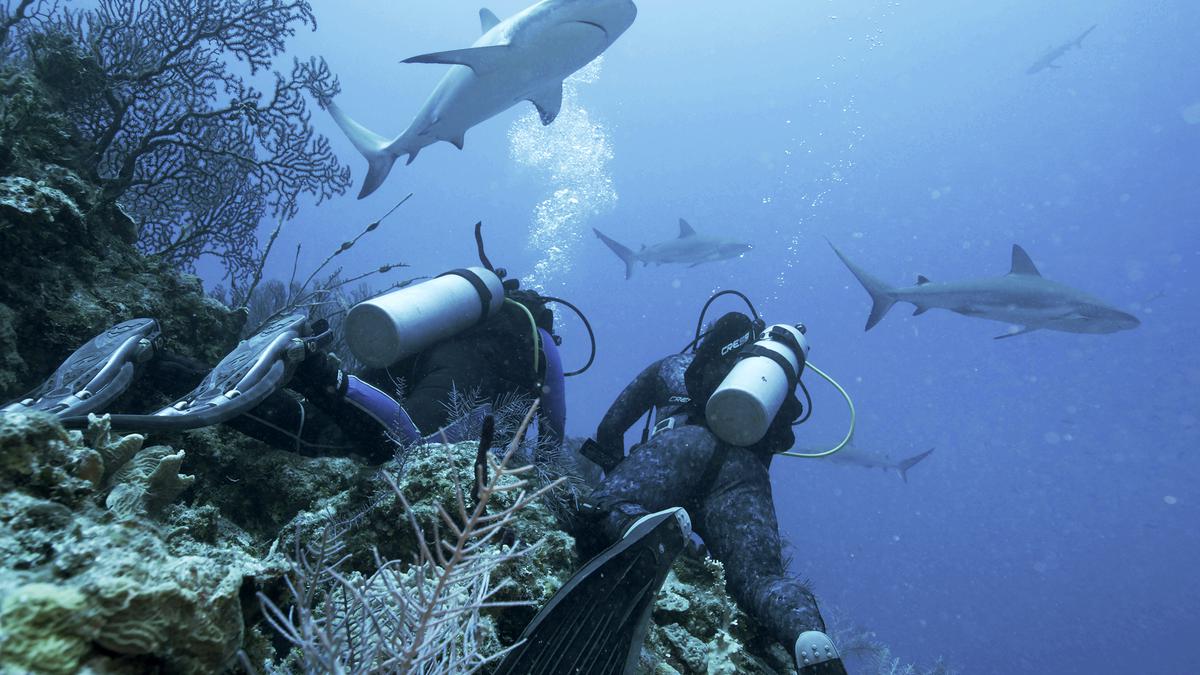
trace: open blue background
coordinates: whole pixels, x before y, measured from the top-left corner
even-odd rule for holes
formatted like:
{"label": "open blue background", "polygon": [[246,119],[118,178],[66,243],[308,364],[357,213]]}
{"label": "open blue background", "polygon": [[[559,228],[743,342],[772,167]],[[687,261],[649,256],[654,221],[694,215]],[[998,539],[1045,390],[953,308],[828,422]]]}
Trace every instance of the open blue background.
{"label": "open blue background", "polygon": [[[895,476],[807,460],[778,460],[773,470],[777,510],[799,574],[813,579],[823,603],[872,628],[904,659],[926,662],[941,654],[967,673],[1200,673],[1200,576],[1196,571],[1200,506],[1200,348],[1196,348],[1200,213],[1200,125],[1188,125],[1180,109],[1200,101],[1200,3],[1183,0],[1009,0],[1001,3],[765,0],[752,3],[642,0],[637,22],[607,53],[598,82],[579,86],[579,100],[614,149],[606,170],[620,199],[584,224],[570,271],[540,281],[585,309],[596,327],[601,349],[594,370],[569,382],[569,432],[588,435],[616,393],[641,367],[686,343],[701,303],[716,289],[737,288],[753,296],[768,319],[807,323],[815,362],[849,387],[861,411],[858,444],[896,458],[937,447],[905,485]],[[402,259],[423,275],[475,262],[471,225],[484,219],[491,257],[520,275],[545,254],[528,246],[534,207],[557,187],[544,173],[514,163],[507,131],[530,107],[525,104],[470,131],[462,153],[446,143],[426,149],[411,167],[398,165],[382,189],[362,202],[350,195],[305,211],[285,229],[269,272],[286,278],[295,243],[303,242],[300,270],[308,269],[411,190],[414,199],[345,258],[350,273]],[[338,103],[365,126],[389,137],[402,131],[445,68],[398,63],[410,55],[468,46],[479,34],[475,2],[314,1],[321,28],[292,42],[296,56],[325,55],[345,86]],[[870,300],[825,244],[826,236],[875,275],[896,284],[1005,273],[1012,242],[1023,244],[1046,276],[1091,292],[1143,319],[1136,331],[1101,336],[1043,332],[995,342],[1006,326],[935,311],[914,319],[902,304],[869,334],[862,331]],[[744,259],[694,268],[640,268],[625,282],[619,261],[586,230],[593,226],[633,246],[674,236],[680,215],[701,231],[745,239],[756,246]],[[847,416],[837,395],[810,375],[817,409],[799,442],[813,447],[840,438]],[[1069,40],[1094,23],[1099,27],[1054,70],[1024,74],[1046,47]],[[354,169],[356,193],[366,164],[320,111],[315,120]],[[563,315],[568,368],[586,358],[586,338],[570,315]],[[523,8],[523,0],[502,0],[489,6],[503,18]]]}

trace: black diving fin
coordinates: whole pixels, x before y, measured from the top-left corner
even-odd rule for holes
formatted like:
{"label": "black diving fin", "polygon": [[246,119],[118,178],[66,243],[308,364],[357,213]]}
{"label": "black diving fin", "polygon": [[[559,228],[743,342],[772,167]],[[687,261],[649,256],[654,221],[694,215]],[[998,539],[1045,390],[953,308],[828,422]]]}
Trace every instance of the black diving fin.
{"label": "black diving fin", "polygon": [[677,555],[682,551],[691,534],[690,520],[684,508],[673,508],[646,516],[635,523],[622,539],[591,560],[566,583],[534,618],[522,633],[521,640],[506,656],[494,672],[498,675],[631,674],[636,672],[656,595]]}
{"label": "black diving fin", "polygon": [[0,412],[40,411],[64,418],[81,417],[108,407],[127,390],[134,378],[137,368],[152,356],[160,336],[160,330],[156,321],[148,318],[138,318],[115,325],[88,341],[63,362],[50,378],[20,400],[1,407]]}
{"label": "black diving fin", "polygon": [[[272,321],[256,334],[240,342],[203,380],[196,388],[170,405],[150,414],[114,414],[110,416],[113,429],[144,431],[178,431],[220,424],[251,410],[284,386],[315,341],[321,338],[307,338],[307,316],[297,312]],[[61,420],[64,426],[72,427],[87,426],[87,415],[74,415]]]}

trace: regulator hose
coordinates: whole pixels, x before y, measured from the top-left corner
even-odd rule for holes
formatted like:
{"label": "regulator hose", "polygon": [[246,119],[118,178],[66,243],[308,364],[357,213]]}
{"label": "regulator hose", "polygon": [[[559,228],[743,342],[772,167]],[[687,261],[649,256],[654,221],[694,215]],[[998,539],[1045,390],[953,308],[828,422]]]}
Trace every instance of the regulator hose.
{"label": "regulator hose", "polygon": [[789,457],[800,458],[820,458],[829,456],[843,449],[852,439],[856,425],[856,411],[851,397],[841,385],[809,360],[805,366],[815,372],[839,391],[847,403],[850,413],[850,421],[849,428],[845,436],[836,446],[829,450],[817,453],[781,452],[777,454]]}

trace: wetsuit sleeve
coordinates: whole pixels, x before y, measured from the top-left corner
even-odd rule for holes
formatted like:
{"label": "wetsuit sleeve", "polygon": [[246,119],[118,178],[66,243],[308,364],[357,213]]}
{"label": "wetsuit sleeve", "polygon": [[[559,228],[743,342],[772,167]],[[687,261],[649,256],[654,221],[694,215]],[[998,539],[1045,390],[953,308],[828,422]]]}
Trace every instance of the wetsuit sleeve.
{"label": "wetsuit sleeve", "polygon": [[605,450],[619,458],[624,456],[624,432],[654,405],[656,392],[662,360],[659,360],[645,369],[621,392],[605,414],[597,429],[596,440]]}
{"label": "wetsuit sleeve", "polygon": [[494,378],[491,366],[476,354],[469,343],[459,340],[445,343],[431,348],[420,372],[407,389],[402,404],[422,434],[431,434],[450,422],[447,405],[450,401],[452,390],[462,395],[476,395],[485,390]]}

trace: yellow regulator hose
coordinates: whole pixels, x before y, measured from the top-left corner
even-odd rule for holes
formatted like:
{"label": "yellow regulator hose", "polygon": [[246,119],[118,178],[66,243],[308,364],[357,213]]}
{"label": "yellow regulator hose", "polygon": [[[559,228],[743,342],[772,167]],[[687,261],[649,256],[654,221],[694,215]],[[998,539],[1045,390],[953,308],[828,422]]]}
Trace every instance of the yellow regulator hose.
{"label": "yellow regulator hose", "polygon": [[808,362],[805,367],[815,372],[839,391],[847,403],[850,413],[850,423],[848,431],[842,441],[830,450],[817,453],[810,453],[782,452],[777,454],[790,457],[801,458],[820,458],[829,456],[841,450],[849,443],[853,436],[856,424],[856,411],[851,397],[839,383],[812,363]]}

